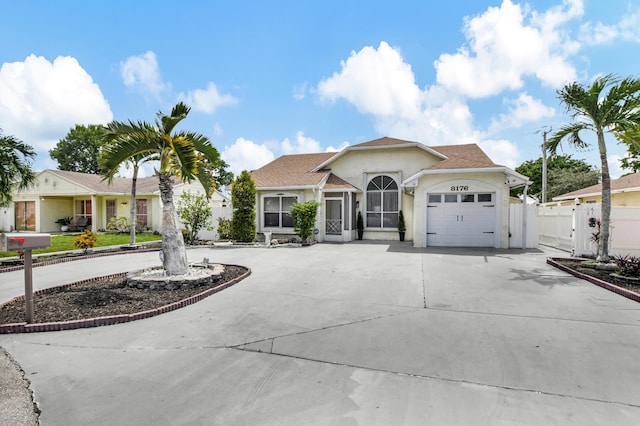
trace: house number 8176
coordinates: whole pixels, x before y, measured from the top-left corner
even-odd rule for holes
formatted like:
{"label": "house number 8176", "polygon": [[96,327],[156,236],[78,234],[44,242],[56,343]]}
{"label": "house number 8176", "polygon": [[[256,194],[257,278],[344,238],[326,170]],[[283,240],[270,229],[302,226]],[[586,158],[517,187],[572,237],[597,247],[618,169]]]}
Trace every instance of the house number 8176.
{"label": "house number 8176", "polygon": [[468,191],[469,187],[466,185],[462,186],[451,186],[450,189],[452,191]]}

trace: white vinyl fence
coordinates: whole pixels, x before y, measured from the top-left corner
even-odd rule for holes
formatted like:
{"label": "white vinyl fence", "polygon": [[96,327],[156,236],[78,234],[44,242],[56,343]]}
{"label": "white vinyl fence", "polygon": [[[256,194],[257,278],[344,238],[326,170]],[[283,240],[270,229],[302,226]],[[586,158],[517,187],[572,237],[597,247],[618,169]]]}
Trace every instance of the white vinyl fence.
{"label": "white vinyl fence", "polygon": [[[597,247],[593,235],[598,233],[597,223],[601,217],[601,204],[594,204],[588,203],[569,206],[545,205],[538,206],[538,216],[540,239],[540,243],[571,252],[574,256],[583,256],[596,255]],[[624,255],[640,255],[640,207],[626,207],[614,206],[611,210],[609,253]]]}
{"label": "white vinyl fence", "polygon": [[526,224],[523,213],[524,204],[510,204],[509,227],[509,248],[523,248],[523,238],[525,227],[524,225],[526,225],[526,248],[537,248],[539,243],[538,220],[536,206],[534,205],[526,205],[527,210],[526,219]]}
{"label": "white vinyl fence", "polygon": [[210,230],[201,230],[198,234],[199,239],[204,240],[211,241],[215,241],[219,240],[219,236],[217,231],[218,223],[218,218],[223,217],[221,218],[231,219],[232,217],[233,210],[231,206],[219,207],[212,207],[213,215],[208,225],[214,229]]}
{"label": "white vinyl fence", "polygon": [[10,213],[10,209],[8,208],[0,207],[0,231],[5,231],[9,232],[13,229],[13,225],[12,216]]}

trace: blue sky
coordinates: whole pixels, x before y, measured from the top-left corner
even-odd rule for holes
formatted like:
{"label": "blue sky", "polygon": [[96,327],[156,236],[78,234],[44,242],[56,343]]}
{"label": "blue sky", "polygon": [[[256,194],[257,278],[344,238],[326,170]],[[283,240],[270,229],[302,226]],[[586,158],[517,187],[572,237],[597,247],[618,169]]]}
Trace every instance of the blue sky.
{"label": "blue sky", "polygon": [[[0,21],[0,126],[5,134],[13,135],[34,146],[38,153],[34,166],[38,170],[57,167],[47,152],[76,124],[95,124],[127,119],[152,121],[157,111],[169,112],[177,101],[184,101],[193,108],[182,127],[208,136],[235,173],[260,167],[279,155],[334,150],[383,136],[415,140],[431,146],[477,142],[495,162],[512,167],[540,156],[541,129],[556,128],[569,121],[557,98],[556,90],[572,80],[588,83],[601,74],[637,75],[640,53],[640,1],[602,0],[468,1],[291,1],[269,2],[246,1],[122,2],[23,1],[3,3]],[[610,138],[608,143],[613,176],[621,175],[618,161],[627,151]],[[581,153],[565,147],[565,152],[598,165],[597,149]]]}

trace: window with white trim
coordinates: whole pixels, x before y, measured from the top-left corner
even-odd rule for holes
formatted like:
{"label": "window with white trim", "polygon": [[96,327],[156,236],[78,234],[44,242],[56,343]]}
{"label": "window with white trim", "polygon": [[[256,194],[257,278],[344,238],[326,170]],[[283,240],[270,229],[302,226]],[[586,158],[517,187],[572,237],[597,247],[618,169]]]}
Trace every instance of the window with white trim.
{"label": "window with white trim", "polygon": [[390,228],[394,229],[397,228],[399,205],[399,190],[398,185],[394,179],[386,175],[380,175],[371,179],[367,186],[366,194],[367,198],[366,205],[366,228],[378,228],[383,229]]}
{"label": "window with white trim", "polygon": [[90,225],[92,224],[92,205],[91,200],[76,200],[75,216],[76,222],[81,218],[87,218],[87,224]]}
{"label": "window with white trim", "polygon": [[293,220],[290,214],[292,205],[297,202],[297,197],[293,196],[282,196],[279,195],[275,196],[264,196],[264,228],[293,228]]}

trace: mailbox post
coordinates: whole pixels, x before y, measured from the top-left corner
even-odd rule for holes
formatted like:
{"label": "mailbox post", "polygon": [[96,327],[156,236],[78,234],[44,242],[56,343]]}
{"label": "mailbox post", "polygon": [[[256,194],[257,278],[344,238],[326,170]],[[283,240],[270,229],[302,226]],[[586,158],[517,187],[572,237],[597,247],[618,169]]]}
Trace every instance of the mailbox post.
{"label": "mailbox post", "polygon": [[32,270],[32,250],[34,249],[47,247],[51,245],[51,234],[30,234],[4,233],[0,235],[0,251],[13,251],[22,250],[24,253],[25,290],[26,323],[30,324],[33,323],[33,293]]}

